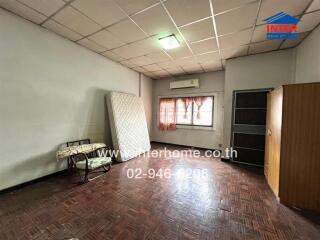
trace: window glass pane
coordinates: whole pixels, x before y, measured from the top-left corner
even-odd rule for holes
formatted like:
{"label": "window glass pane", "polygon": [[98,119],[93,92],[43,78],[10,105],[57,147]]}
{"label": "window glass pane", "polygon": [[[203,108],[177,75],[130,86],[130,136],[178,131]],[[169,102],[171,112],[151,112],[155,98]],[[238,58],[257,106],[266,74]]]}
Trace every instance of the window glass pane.
{"label": "window glass pane", "polygon": [[158,116],[158,128],[161,130],[172,130],[176,128],[176,99],[172,98],[171,99],[167,98],[166,99],[162,98],[164,99],[160,99],[159,111]]}
{"label": "window glass pane", "polygon": [[[212,124],[212,118],[213,112],[212,114],[213,106],[213,97],[203,97],[201,98],[195,98],[195,100],[193,108],[193,123],[194,125],[211,126]],[[198,111],[199,107],[201,109]]]}
{"label": "window glass pane", "polygon": [[185,99],[187,98],[178,98],[176,103],[177,119],[177,124],[188,124],[188,125],[192,124],[192,103],[191,101],[187,102],[187,104],[188,106],[186,110],[186,103]]}

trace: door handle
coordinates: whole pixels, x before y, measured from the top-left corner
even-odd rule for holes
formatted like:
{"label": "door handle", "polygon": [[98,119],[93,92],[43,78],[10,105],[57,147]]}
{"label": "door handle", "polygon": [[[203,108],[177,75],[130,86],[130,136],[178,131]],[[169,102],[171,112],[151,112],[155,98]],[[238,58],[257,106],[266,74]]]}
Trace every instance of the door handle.
{"label": "door handle", "polygon": [[270,137],[272,133],[270,128],[269,130],[268,128],[267,133]]}

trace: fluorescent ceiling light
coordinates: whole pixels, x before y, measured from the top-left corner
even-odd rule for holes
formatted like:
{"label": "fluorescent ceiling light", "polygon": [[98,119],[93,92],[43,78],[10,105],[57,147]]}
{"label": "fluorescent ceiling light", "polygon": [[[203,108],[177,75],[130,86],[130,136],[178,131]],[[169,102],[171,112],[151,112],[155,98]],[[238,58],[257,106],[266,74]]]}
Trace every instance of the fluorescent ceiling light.
{"label": "fluorescent ceiling light", "polygon": [[166,37],[164,37],[159,39],[161,46],[165,49],[171,49],[180,47],[180,45],[174,34],[171,35]]}

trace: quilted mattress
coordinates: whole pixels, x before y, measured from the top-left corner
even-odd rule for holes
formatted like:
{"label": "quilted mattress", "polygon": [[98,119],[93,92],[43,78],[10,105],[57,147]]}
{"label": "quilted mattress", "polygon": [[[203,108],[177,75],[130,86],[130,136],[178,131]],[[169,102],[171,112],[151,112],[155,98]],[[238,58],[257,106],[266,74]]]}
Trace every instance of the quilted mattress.
{"label": "quilted mattress", "polygon": [[118,151],[118,155],[116,157],[117,161],[121,162],[126,161],[135,157],[145,152],[149,151],[151,147],[150,142],[146,120],[143,103],[140,98],[132,94],[117,92],[110,92],[107,97],[107,105],[110,123],[113,144],[113,148]]}

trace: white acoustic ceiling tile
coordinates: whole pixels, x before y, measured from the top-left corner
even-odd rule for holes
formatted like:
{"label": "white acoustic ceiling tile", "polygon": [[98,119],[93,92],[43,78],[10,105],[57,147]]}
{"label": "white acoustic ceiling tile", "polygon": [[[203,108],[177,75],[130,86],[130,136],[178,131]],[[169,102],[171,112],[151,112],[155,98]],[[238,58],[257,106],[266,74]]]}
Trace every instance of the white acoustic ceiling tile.
{"label": "white acoustic ceiling tile", "polygon": [[254,32],[252,38],[252,42],[259,42],[264,41],[266,40],[267,30],[267,25],[260,25],[255,27]]}
{"label": "white acoustic ceiling tile", "polygon": [[241,46],[225,49],[221,50],[222,58],[224,59],[228,59],[243,56],[247,55],[249,45],[246,46]]}
{"label": "white acoustic ceiling tile", "polygon": [[131,68],[134,69],[132,70],[143,73],[147,73],[149,71],[147,71],[143,68],[138,66],[138,67]]}
{"label": "white acoustic ceiling tile", "polygon": [[[194,64],[198,64],[197,63],[196,59],[192,56],[188,57],[186,57],[175,60],[175,64],[177,64],[179,66]],[[177,67],[175,66],[169,66],[170,68],[173,67]]]}
{"label": "white acoustic ceiling tile", "polygon": [[111,49],[116,48],[125,44],[125,43],[116,37],[111,33],[105,30],[102,30],[89,37],[89,39],[97,43],[102,46],[103,46],[107,49]]}
{"label": "white acoustic ceiling tile", "polygon": [[197,55],[196,58],[198,62],[203,63],[212,61],[216,61],[220,60],[220,57],[219,52],[210,52],[212,53],[208,53]]}
{"label": "white acoustic ceiling tile", "polygon": [[235,8],[242,6],[242,5],[256,1],[258,0],[212,0],[213,4],[213,10],[215,14],[219,13]]}
{"label": "white acoustic ceiling tile", "polygon": [[149,39],[145,39],[138,42],[135,42],[131,44],[123,46],[113,50],[114,53],[124,58],[131,58],[140,56],[144,55],[161,50],[155,39],[151,38],[147,38]]}
{"label": "white acoustic ceiling tile", "polygon": [[100,53],[105,51],[107,50],[103,47],[90,40],[85,38],[86,39],[83,39],[77,42],[81,45],[95,52]]}
{"label": "white acoustic ceiling tile", "polygon": [[[144,70],[140,71],[142,73],[147,76],[151,77],[155,77],[157,75],[153,74],[153,72],[148,71],[142,67],[138,67]],[[134,68],[133,69],[134,71]]]}
{"label": "white acoustic ceiling tile", "polygon": [[157,0],[115,0],[115,1],[126,13],[130,15],[140,11],[160,2]]}
{"label": "white acoustic ceiling tile", "polygon": [[316,11],[318,12],[309,13],[302,16],[301,20],[298,24],[298,32],[305,32],[313,30],[320,22],[320,11]]}
{"label": "white acoustic ceiling tile", "polygon": [[115,54],[110,51],[105,51],[107,52],[103,52],[102,55],[112,60],[118,62],[123,61],[126,60],[121,57]]}
{"label": "white acoustic ceiling tile", "polygon": [[209,0],[171,0],[165,2],[165,5],[172,16],[176,24],[179,26],[198,20],[207,17],[211,15]]}
{"label": "white acoustic ceiling tile", "polygon": [[152,60],[145,56],[141,56],[139,57],[130,59],[131,62],[138,66],[142,66],[151,64],[155,63]]}
{"label": "white acoustic ceiling tile", "polygon": [[255,23],[257,13],[258,9],[258,4],[259,3],[255,2],[250,4],[245,5],[242,7],[232,11],[221,14],[215,17],[216,21],[218,35],[222,35],[225,34],[239,31],[246,28],[252,27]]}
{"label": "white acoustic ceiling tile", "polygon": [[166,68],[165,70],[171,74],[172,75],[178,75],[183,74],[185,73],[183,69],[180,67],[175,67],[171,68]]}
{"label": "white acoustic ceiling tile", "polygon": [[243,45],[247,44],[251,41],[250,40],[252,32],[253,29],[251,28],[247,30],[246,30],[231,34],[226,35],[219,37],[219,44],[221,49],[228,48]]}
{"label": "white acoustic ceiling tile", "polygon": [[157,79],[157,77],[154,73],[150,72],[144,72],[142,73],[148,77],[152,78],[153,79]]}
{"label": "white acoustic ceiling tile", "polygon": [[177,67],[180,65],[176,62],[178,61],[168,61],[164,62],[156,63],[162,68],[168,68],[173,67]]}
{"label": "white acoustic ceiling tile", "polygon": [[217,43],[216,39],[214,38],[212,39],[210,39],[194,43],[190,45],[191,49],[192,49],[194,54],[199,54],[207,52],[210,52],[218,50]]}
{"label": "white acoustic ceiling tile", "polygon": [[153,77],[154,76],[155,76],[153,73],[148,71],[142,67],[135,67],[137,68],[132,68],[132,69],[145,75],[146,76],[152,77],[148,74],[151,73]]}
{"label": "white acoustic ceiling tile", "polygon": [[127,19],[111,26],[112,27],[107,28],[108,31],[112,33],[124,42],[129,43],[145,38],[146,36],[142,30],[133,22],[129,19]]}
{"label": "white acoustic ceiling tile", "polygon": [[181,46],[181,47],[173,49],[167,50],[166,50],[169,55],[173,58],[175,59],[180,58],[191,56],[192,54],[188,48],[187,46]]}
{"label": "white acoustic ceiling tile", "polygon": [[137,50],[134,46],[130,45],[124,45],[124,46],[117,48],[111,51],[114,53],[122,57],[123,58],[127,59],[135,57],[140,56],[142,55],[139,50]]}
{"label": "white acoustic ceiling tile", "polygon": [[151,65],[146,65],[142,67],[148,71],[152,72],[162,70],[157,64],[149,64]]}
{"label": "white acoustic ceiling tile", "polygon": [[207,72],[214,71],[218,71],[222,69],[221,61],[211,61],[209,62],[201,63],[202,68]]}
{"label": "white acoustic ceiling tile", "polygon": [[193,42],[201,40],[208,38],[215,37],[213,23],[212,24],[212,19],[208,19],[180,28],[180,30],[188,42]]}
{"label": "white acoustic ceiling tile", "polygon": [[156,52],[145,55],[156,63],[165,62],[165,61],[169,61],[170,59],[168,55],[161,51],[160,52]]}
{"label": "white acoustic ceiling tile", "polygon": [[174,27],[174,26],[167,14],[161,5],[158,5],[146,11],[140,13],[136,15],[132,16],[132,19],[146,32],[150,35],[158,34],[169,29],[175,28]]}
{"label": "white acoustic ceiling tile", "polygon": [[187,65],[183,65],[182,67],[184,70],[185,71],[190,74],[192,73],[196,73],[203,72],[203,70],[200,64],[189,64]]}
{"label": "white acoustic ceiling tile", "polygon": [[119,63],[130,68],[134,68],[138,66],[132,62],[130,61],[132,60],[125,60],[123,61],[122,61]]}
{"label": "white acoustic ceiling tile", "polygon": [[161,70],[153,72],[154,75],[158,77],[166,77],[171,75],[166,71],[164,70]]}
{"label": "white acoustic ceiling tile", "polygon": [[53,20],[49,20],[43,24],[44,27],[56,33],[73,41],[76,41],[82,38],[83,37],[79,34],[64,26],[58,23]]}
{"label": "white acoustic ceiling tile", "polygon": [[143,54],[141,55],[144,55],[161,50],[160,45],[157,39],[155,38],[149,38],[136,42],[132,43],[132,46],[136,48],[136,50],[141,51],[139,52]]}
{"label": "white acoustic ceiling tile", "polygon": [[0,0],[0,6],[20,16],[37,24],[39,24],[45,20],[46,18],[47,17],[42,14],[41,14],[34,10],[14,0]]}
{"label": "white acoustic ceiling tile", "polygon": [[126,18],[126,16],[121,10],[113,1],[109,0],[77,0],[73,2],[72,3],[72,7],[73,6],[82,12],[87,16],[95,21],[104,27],[114,23],[124,18]]}
{"label": "white acoustic ceiling tile", "polygon": [[271,51],[276,50],[278,49],[282,41],[280,40],[276,40],[268,41],[268,40],[264,42],[250,44],[249,49],[249,54],[254,54]]}
{"label": "white acoustic ceiling tile", "polygon": [[58,10],[63,6],[66,5],[64,4],[66,3],[61,0],[20,0],[18,1],[38,11],[47,16],[49,16],[56,12]]}
{"label": "white acoustic ceiling tile", "polygon": [[262,3],[258,18],[258,23],[262,23],[264,21],[263,20],[276,14],[279,12],[284,12],[290,15],[295,16],[301,14],[309,4],[310,4],[311,0],[283,0],[279,1],[271,0],[263,0]]}
{"label": "white acoustic ceiling tile", "polygon": [[307,12],[315,11],[320,9],[320,0],[313,0],[312,4],[311,4],[307,10]]}
{"label": "white acoustic ceiling tile", "polygon": [[302,32],[304,33],[299,33],[299,35],[298,39],[294,40],[287,40],[281,45],[281,49],[291,48],[296,46],[303,41],[310,32]]}
{"label": "white acoustic ceiling tile", "polygon": [[91,20],[87,17],[76,10],[69,6],[65,8],[52,18],[62,24],[66,26],[84,36],[86,36],[100,29],[101,27],[93,21]]}

